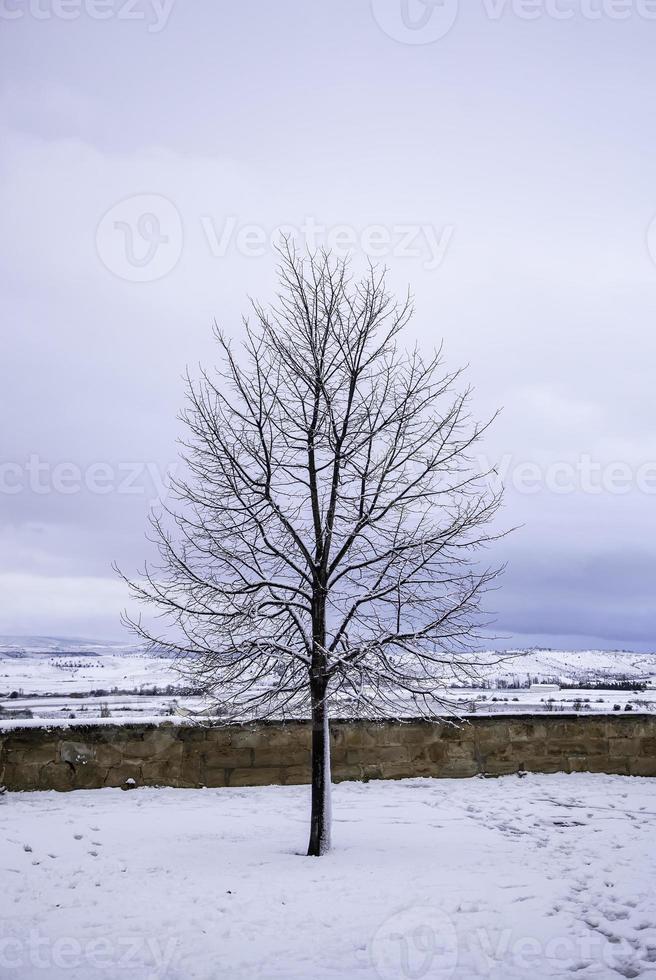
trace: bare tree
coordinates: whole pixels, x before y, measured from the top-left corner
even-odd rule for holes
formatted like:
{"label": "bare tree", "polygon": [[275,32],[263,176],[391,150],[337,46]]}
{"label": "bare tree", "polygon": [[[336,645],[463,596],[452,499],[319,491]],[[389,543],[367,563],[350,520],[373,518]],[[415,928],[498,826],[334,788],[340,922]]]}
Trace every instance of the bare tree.
{"label": "bare tree", "polygon": [[411,315],[410,302],[396,303],[385,290],[384,273],[371,267],[362,281],[351,280],[348,264],[325,253],[300,257],[288,241],[281,247],[280,292],[271,309],[254,303],[254,324],[245,321],[244,347],[238,351],[216,330],[222,366],[188,381],[183,454],[186,475],[173,483],[173,503],[151,518],[161,561],[130,584],[134,594],[166,616],[167,630],[160,636],[140,619],[128,621],[141,637],[182,655],[182,667],[198,678],[226,717],[257,718],[312,714],[312,804],[309,855],[320,855],[330,847],[330,761],[329,710],[365,717],[442,717],[454,707],[445,693],[446,680],[469,677],[477,665],[473,645],[482,624],[479,600],[499,571],[479,565],[478,549],[492,539],[487,527],[500,502],[474,463],[472,448],[486,427],[471,422],[468,391],[457,390],[460,372],[444,373],[439,352],[428,358],[398,348],[396,339]]}

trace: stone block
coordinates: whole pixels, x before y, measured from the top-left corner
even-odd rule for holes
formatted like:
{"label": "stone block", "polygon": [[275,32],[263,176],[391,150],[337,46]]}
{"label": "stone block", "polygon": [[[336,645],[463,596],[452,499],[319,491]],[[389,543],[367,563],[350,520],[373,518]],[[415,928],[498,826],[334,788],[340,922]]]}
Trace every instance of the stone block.
{"label": "stone block", "polygon": [[628,774],[628,764],[622,760],[616,759],[611,760],[608,755],[575,755],[566,757],[569,772],[582,772],[622,774]]}
{"label": "stone block", "polygon": [[225,767],[224,766],[205,766],[201,767],[200,772],[199,785],[210,787],[222,787],[230,784],[230,773],[233,771]]}
{"label": "stone block", "polygon": [[181,725],[176,728],[177,739],[185,743],[201,743],[207,740],[209,729],[203,726],[197,725]]}
{"label": "stone block", "polygon": [[467,743],[461,744],[452,742],[446,744],[445,762],[462,763],[472,761],[476,761],[477,758],[481,758],[481,754],[477,746],[473,743]]}
{"label": "stone block", "polygon": [[43,766],[39,774],[39,788],[60,791],[73,790],[75,781],[73,768],[69,764],[61,762],[59,763],[52,761]]}
{"label": "stone block", "polygon": [[356,765],[344,765],[335,766],[332,774],[333,782],[352,781],[360,781],[362,778],[362,770],[360,766]]}
{"label": "stone block", "polygon": [[426,777],[436,775],[435,767],[428,762],[421,764],[413,764],[409,762],[396,764],[387,762],[381,765],[381,773],[383,779],[398,779],[405,778]]}
{"label": "stone block", "polygon": [[236,736],[241,730],[236,731],[234,728],[225,728],[207,728],[204,739],[195,743],[208,749],[213,748],[223,749],[232,747],[234,745],[241,748],[241,744],[236,740]]}
{"label": "stone block", "polygon": [[613,713],[605,717],[606,735],[618,738],[651,737],[656,736],[656,717],[642,716],[631,713]]}
{"label": "stone block", "polygon": [[108,772],[114,772],[114,769],[108,770],[103,766],[92,760],[84,764],[80,764],[73,767],[73,789],[89,789],[100,788],[106,784]]}
{"label": "stone block", "polygon": [[450,761],[442,765],[437,766],[432,775],[442,778],[467,778],[477,775],[480,770],[478,766],[474,761]]}
{"label": "stone block", "polygon": [[311,767],[308,759],[308,765],[284,765],[279,768],[281,782],[285,785],[301,785],[311,783]]}
{"label": "stone block", "polygon": [[380,766],[370,765],[361,766],[362,779],[365,781],[379,779],[383,778],[382,770]]}
{"label": "stone block", "polygon": [[32,746],[24,743],[17,747],[13,742],[9,744],[5,752],[5,759],[7,763],[13,764],[18,766],[25,765],[46,765],[47,763],[56,761],[58,756],[58,747],[56,741],[46,741],[44,742],[38,742]]}
{"label": "stone block", "polygon": [[611,759],[615,759],[619,758],[628,759],[639,756],[641,753],[642,740],[638,738],[621,738],[614,735],[607,740],[608,751]]}
{"label": "stone block", "polygon": [[363,745],[362,731],[361,733],[359,726],[351,726],[343,724],[335,724],[331,726],[331,752],[333,753],[337,750],[347,750],[345,749]]}
{"label": "stone block", "polygon": [[144,761],[141,765],[141,775],[143,785],[178,786],[180,777],[180,769],[179,760],[169,759],[151,759]]}
{"label": "stone block", "polygon": [[132,761],[124,761],[120,765],[113,767],[106,773],[105,778],[104,785],[112,787],[122,787],[126,784],[128,780],[132,779],[137,786],[142,785],[142,773],[140,765]]}
{"label": "stone block", "polygon": [[[264,769],[242,768],[237,768],[227,771],[227,785],[232,786],[241,786],[245,787],[250,786],[277,785],[281,785],[281,773],[279,769],[273,768]],[[217,783],[207,783],[207,785],[220,785]]]}
{"label": "stone block", "polygon": [[442,740],[461,743],[474,741],[477,728],[472,724],[464,723],[460,725],[441,724],[437,726],[436,737]]}
{"label": "stone block", "polygon": [[514,759],[505,759],[495,758],[486,758],[483,770],[484,774],[497,776],[515,773],[521,768]]}
{"label": "stone block", "polygon": [[509,719],[508,726],[508,732],[511,742],[543,739],[545,736],[545,727],[543,723],[537,720],[522,719]]}
{"label": "stone block", "polygon": [[89,743],[69,741],[61,741],[59,748],[59,759],[63,762],[69,763],[75,767],[87,764],[95,759],[95,746]]}
{"label": "stone block", "polygon": [[656,758],[639,758],[629,760],[628,765],[630,773],[635,776],[656,777]]}
{"label": "stone block", "polygon": [[481,769],[485,770],[489,765],[498,764],[503,764],[512,762],[517,769],[518,761],[523,757],[513,750],[512,746],[506,746],[496,748],[486,752],[477,752],[476,759]]}
{"label": "stone block", "polygon": [[440,740],[440,730],[438,725],[426,723],[425,724],[417,723],[416,724],[404,725],[399,725],[399,743],[410,747],[415,746],[426,747]]}
{"label": "stone block", "polygon": [[[492,740],[500,742],[508,742],[511,738],[511,726],[508,718],[501,716],[497,719],[492,719],[488,718],[478,720],[472,724],[472,728],[475,740],[480,741],[485,741]],[[495,723],[490,724],[491,720]]]}
{"label": "stone block", "polygon": [[232,768],[251,767],[253,763],[253,749],[249,748],[242,748],[213,746],[206,744],[201,755],[201,763],[206,768],[212,767],[217,768]]}
{"label": "stone block", "polygon": [[608,744],[607,740],[600,738],[592,738],[582,737],[573,739],[558,738],[547,741],[546,746],[546,754],[565,757],[570,755],[585,756],[608,755]]}
{"label": "stone block", "polygon": [[163,727],[160,729],[155,729],[145,734],[141,743],[141,758],[163,758],[175,756],[181,757],[182,751],[182,743],[177,738],[173,729]]}
{"label": "stone block", "polygon": [[144,758],[144,741],[140,738],[132,738],[134,737],[123,740],[117,740],[116,744],[119,744],[121,748],[122,757],[133,760]]}
{"label": "stone block", "polygon": [[[534,755],[527,751],[525,755],[519,761],[518,769],[534,772],[550,773],[563,772],[568,771],[568,765],[566,759],[554,757],[550,757],[538,755]],[[544,746],[532,746],[531,749],[536,752],[544,749]]]}
{"label": "stone block", "polygon": [[[280,766],[309,765],[311,758],[311,748],[296,744],[287,748],[278,747],[272,748],[268,746],[252,749],[252,766],[257,767]],[[338,753],[332,751],[333,762]]]}
{"label": "stone block", "polygon": [[202,768],[203,766],[200,749],[203,743],[192,743],[183,743],[183,751],[180,763],[178,785],[190,787],[204,785],[202,777]]}
{"label": "stone block", "polygon": [[371,764],[378,764],[388,762],[394,764],[402,762],[407,763],[409,759],[409,752],[407,746],[395,745],[381,745],[377,747],[369,747],[365,746],[356,750],[349,750],[347,753],[347,764],[359,763],[364,765]]}
{"label": "stone block", "polygon": [[[452,746],[444,742],[436,742],[429,745],[426,749],[426,756],[430,762],[441,764],[447,761],[451,756],[451,752]],[[471,753],[468,753],[468,757],[471,758]]]}
{"label": "stone block", "polygon": [[310,746],[311,742],[310,730],[302,731],[297,726],[293,726],[288,730],[267,727],[261,731],[254,730],[250,733],[235,733],[232,743],[234,747],[249,747],[254,749],[263,748],[284,751],[300,745]]}
{"label": "stone block", "polygon": [[360,733],[361,745],[365,748],[374,748],[388,744],[397,740],[397,736],[393,732],[397,726],[392,726],[388,723],[380,722],[370,722],[366,723],[357,723]]}
{"label": "stone block", "polygon": [[43,788],[41,777],[43,766],[24,763],[17,764],[7,763],[5,767],[2,781],[4,786],[11,791],[26,791],[39,790]]}
{"label": "stone block", "polygon": [[95,747],[95,761],[100,765],[109,768],[118,764],[122,761],[123,757],[120,745],[107,742],[100,742]]}

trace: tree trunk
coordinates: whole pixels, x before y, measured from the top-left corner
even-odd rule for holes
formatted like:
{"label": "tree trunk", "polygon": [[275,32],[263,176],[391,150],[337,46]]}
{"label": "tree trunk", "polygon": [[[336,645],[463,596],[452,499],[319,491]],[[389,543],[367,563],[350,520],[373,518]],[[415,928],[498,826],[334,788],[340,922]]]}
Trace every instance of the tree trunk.
{"label": "tree trunk", "polygon": [[312,779],[311,802],[311,827],[307,856],[319,856],[326,853],[330,848],[331,842],[331,770],[329,720],[327,699],[324,691],[319,695],[312,697]]}

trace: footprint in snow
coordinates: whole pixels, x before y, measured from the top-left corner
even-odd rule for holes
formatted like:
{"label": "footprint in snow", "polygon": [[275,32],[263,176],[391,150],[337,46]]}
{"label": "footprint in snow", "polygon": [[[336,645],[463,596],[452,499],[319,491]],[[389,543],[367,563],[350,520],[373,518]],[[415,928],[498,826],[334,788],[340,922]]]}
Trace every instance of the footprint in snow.
{"label": "footprint in snow", "polygon": [[629,913],[624,909],[619,909],[613,908],[611,909],[606,909],[603,914],[608,921],[611,922],[628,919]]}
{"label": "footprint in snow", "polygon": [[586,960],[582,960],[580,961],[576,961],[569,966],[568,969],[571,972],[578,972],[582,970],[586,969],[592,966],[592,961]]}
{"label": "footprint in snow", "polygon": [[634,960],[630,960],[623,963],[619,963],[612,968],[621,976],[630,979],[640,977],[642,973],[642,968]]}

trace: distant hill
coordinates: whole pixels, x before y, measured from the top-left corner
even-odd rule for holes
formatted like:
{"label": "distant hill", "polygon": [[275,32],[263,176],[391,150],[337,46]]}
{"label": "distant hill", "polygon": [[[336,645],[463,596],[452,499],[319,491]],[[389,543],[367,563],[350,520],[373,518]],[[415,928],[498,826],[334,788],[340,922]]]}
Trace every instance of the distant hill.
{"label": "distant hill", "polygon": [[[489,664],[491,658],[498,658],[499,662],[482,670],[482,674],[494,687],[499,680],[503,686],[525,686],[529,683],[557,682],[564,683],[629,680],[643,680],[656,677],[656,653],[638,653],[623,651],[579,650],[570,651],[531,648],[523,650],[510,650],[481,654],[482,659]],[[68,657],[83,657],[89,659],[146,656],[146,645],[141,643],[55,636],[22,636],[0,635],[0,658],[30,659]],[[170,659],[169,652],[148,650],[147,657]]]}
{"label": "distant hill", "polygon": [[585,650],[567,651],[534,648],[526,650],[509,650],[500,654],[501,662],[486,669],[484,673],[489,679],[502,680],[510,685],[520,685],[530,681],[539,683],[552,681],[562,683],[632,680],[637,681],[656,676],[656,653],[638,653],[622,651]]}
{"label": "distant hill", "polygon": [[136,653],[143,650],[143,644],[128,643],[119,641],[101,641],[93,639],[52,636],[26,636],[0,635],[0,656],[44,656],[70,655],[101,656],[107,654]]}

